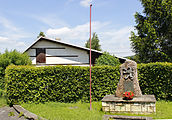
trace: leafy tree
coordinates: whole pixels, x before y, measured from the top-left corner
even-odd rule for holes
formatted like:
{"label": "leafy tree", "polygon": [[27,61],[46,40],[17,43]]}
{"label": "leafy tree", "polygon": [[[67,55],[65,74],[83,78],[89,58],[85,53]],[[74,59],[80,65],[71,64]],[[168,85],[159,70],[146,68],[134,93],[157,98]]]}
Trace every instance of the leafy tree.
{"label": "leafy tree", "polygon": [[118,59],[114,56],[110,55],[108,52],[104,52],[103,55],[102,55],[98,58],[96,59],[95,66],[105,66],[103,65],[115,66],[120,65],[120,63],[119,59]]}
{"label": "leafy tree", "polygon": [[130,60],[132,60],[138,63],[141,63],[137,57],[139,56],[134,55],[130,56],[124,57]]}
{"label": "leafy tree", "polygon": [[130,36],[131,44],[132,48],[140,62],[148,63],[149,62],[162,62],[166,61],[168,62],[172,62],[172,13],[172,1],[170,0],[140,0],[142,4],[144,9],[143,12],[145,14],[136,13],[135,15],[136,23],[137,25],[135,27],[137,31],[137,33],[131,32],[131,38]]}
{"label": "leafy tree", "polygon": [[[91,49],[92,49],[96,50],[101,51],[101,45],[99,43],[99,39],[96,33],[94,31],[93,36],[91,40]],[[85,43],[85,47],[90,48],[90,40],[87,40],[86,45]]]}
{"label": "leafy tree", "polygon": [[45,36],[44,32],[41,31],[37,37],[38,38],[42,36],[42,37],[46,37]]}
{"label": "leafy tree", "polygon": [[16,50],[10,51],[6,50],[5,53],[1,54],[0,55],[0,89],[4,89],[4,79],[5,71],[6,67],[13,64],[14,65],[31,65],[32,63],[28,55],[25,53],[24,54],[19,52]]}

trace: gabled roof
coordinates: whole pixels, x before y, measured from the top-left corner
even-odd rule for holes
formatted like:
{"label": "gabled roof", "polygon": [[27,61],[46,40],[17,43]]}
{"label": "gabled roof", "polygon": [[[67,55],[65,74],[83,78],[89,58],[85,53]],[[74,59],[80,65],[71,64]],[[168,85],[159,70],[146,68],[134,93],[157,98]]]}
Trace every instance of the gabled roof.
{"label": "gabled roof", "polygon": [[[41,40],[45,40],[50,41],[56,43],[57,43],[68,46],[80,49],[88,51],[90,51],[90,49],[88,48],[83,47],[71,44],[65,42],[59,41],[61,40],[56,40],[44,37],[40,37],[30,45],[24,52],[26,52],[39,41]],[[97,53],[102,54],[103,52],[91,49],[91,51]]]}
{"label": "gabled roof", "polygon": [[[57,43],[68,46],[83,50],[88,51],[89,53],[90,49],[88,48],[87,48],[75,45],[60,41],[61,40],[57,40],[49,38],[43,37],[42,36],[38,38],[37,37],[36,41],[33,42],[23,53],[27,52],[31,47],[35,45],[38,41],[43,40],[51,41],[52,42]],[[118,58],[119,59],[121,63],[123,63],[128,59],[121,57],[115,55],[117,59]],[[100,55],[104,54],[103,53],[103,52],[91,49],[91,51]]]}

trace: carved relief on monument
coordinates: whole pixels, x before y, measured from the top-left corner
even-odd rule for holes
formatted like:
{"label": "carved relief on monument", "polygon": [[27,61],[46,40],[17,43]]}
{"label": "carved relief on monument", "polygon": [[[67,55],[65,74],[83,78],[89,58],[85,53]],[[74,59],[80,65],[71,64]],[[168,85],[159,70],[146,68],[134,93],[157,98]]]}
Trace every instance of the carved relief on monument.
{"label": "carved relief on monument", "polygon": [[124,92],[130,91],[134,92],[134,96],[140,96],[142,95],[139,84],[137,74],[137,63],[133,61],[129,60],[125,61],[120,67],[120,71],[121,77],[120,75],[120,80],[117,87],[116,94],[117,97],[122,97]]}

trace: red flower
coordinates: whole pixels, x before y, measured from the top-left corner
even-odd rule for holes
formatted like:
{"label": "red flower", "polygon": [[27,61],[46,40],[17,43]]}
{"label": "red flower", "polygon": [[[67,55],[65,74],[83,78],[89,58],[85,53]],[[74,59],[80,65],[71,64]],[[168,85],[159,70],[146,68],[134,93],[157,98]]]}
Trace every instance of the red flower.
{"label": "red flower", "polygon": [[135,94],[131,91],[128,91],[123,94],[124,99],[128,100],[132,100],[134,95]]}

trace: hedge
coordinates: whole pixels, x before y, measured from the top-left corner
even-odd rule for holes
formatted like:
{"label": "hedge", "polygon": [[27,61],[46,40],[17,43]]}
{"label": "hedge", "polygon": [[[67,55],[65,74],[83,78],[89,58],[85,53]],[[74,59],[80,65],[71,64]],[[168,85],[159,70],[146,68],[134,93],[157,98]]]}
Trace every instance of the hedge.
{"label": "hedge", "polygon": [[158,62],[156,63],[142,64],[138,64],[138,75],[139,83],[141,87],[143,94],[154,94],[157,100],[161,100],[159,99],[166,100],[172,100],[172,63],[162,63]]}
{"label": "hedge", "polygon": [[[6,70],[6,90],[7,100],[9,104],[13,104],[26,102],[28,103],[33,102],[35,103],[51,101],[66,102],[75,102],[80,100],[85,102],[89,102],[89,67],[65,66],[53,66],[41,67],[19,66],[9,66]],[[158,100],[161,99],[172,100],[172,63],[151,63],[147,64],[138,64],[138,73],[139,83],[143,94],[154,94]],[[101,100],[105,95],[110,94],[114,94],[115,90],[116,90],[117,84],[120,78],[119,67],[102,66],[100,67],[92,67],[92,100],[97,101]]]}
{"label": "hedge", "polygon": [[[31,102],[37,103],[42,102],[52,101],[65,102],[75,102],[80,100],[85,102],[89,102],[89,67],[67,66],[52,66],[42,67],[20,66],[9,66],[6,70],[6,80],[7,102],[10,104],[14,104],[26,102],[28,103]],[[98,101],[102,99],[102,96],[105,96],[107,94],[114,94],[120,75],[119,71],[119,67],[110,67],[106,66],[104,67],[93,67],[92,70],[92,100],[94,101]]]}
{"label": "hedge", "polygon": [[32,63],[32,62],[28,55],[26,54],[28,53],[24,53],[18,52],[18,51],[14,49],[15,50],[8,51],[7,48],[3,54],[0,54],[0,89],[4,90],[5,88],[4,89],[5,83],[5,79],[4,81],[5,75],[5,70],[7,66],[12,65],[31,65]]}

